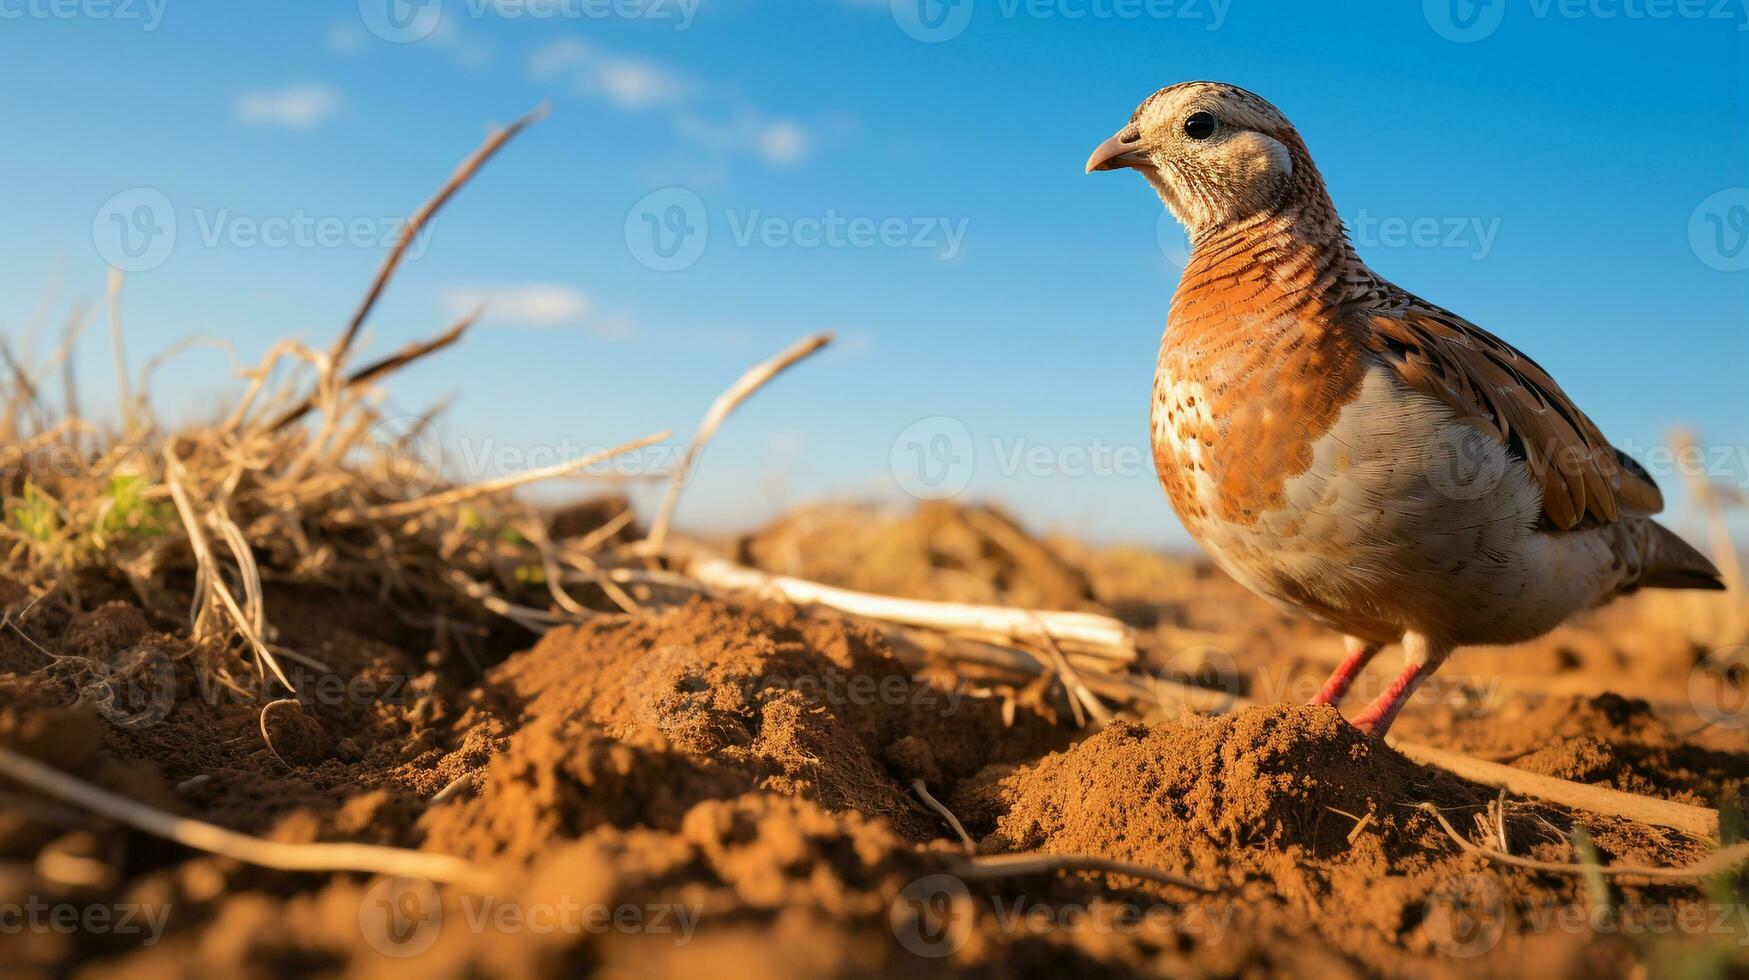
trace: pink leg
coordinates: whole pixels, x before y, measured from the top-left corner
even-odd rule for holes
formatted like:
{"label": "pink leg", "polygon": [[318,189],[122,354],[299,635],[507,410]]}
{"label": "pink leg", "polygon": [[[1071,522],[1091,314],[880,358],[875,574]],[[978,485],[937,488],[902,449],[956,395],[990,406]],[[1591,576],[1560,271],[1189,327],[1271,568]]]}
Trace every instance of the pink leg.
{"label": "pink leg", "polygon": [[1451,648],[1449,644],[1434,641],[1421,633],[1407,633],[1404,638],[1407,667],[1384,693],[1353,719],[1353,724],[1376,737],[1383,738],[1404,705],[1423,681],[1434,673],[1449,655]]}
{"label": "pink leg", "polygon": [[1349,636],[1345,638],[1346,657],[1331,675],[1319,693],[1310,703],[1316,705],[1339,705],[1357,676],[1384,645]]}

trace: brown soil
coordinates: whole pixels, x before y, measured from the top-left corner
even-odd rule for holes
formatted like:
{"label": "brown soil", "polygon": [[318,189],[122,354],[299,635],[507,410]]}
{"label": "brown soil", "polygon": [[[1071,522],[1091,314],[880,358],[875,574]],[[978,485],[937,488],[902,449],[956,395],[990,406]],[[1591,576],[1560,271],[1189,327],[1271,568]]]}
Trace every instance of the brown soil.
{"label": "brown soil", "polygon": [[[611,615],[506,646],[483,677],[434,663],[425,637],[385,618],[369,599],[276,586],[267,601],[283,642],[331,669],[302,668],[303,698],[262,708],[247,677],[220,688],[169,612],[144,610],[118,588],[94,589],[83,614],[32,611],[27,592],[0,581],[9,627],[0,631],[0,745],[169,812],[286,842],[365,841],[464,856],[500,871],[505,886],[490,896],[416,880],[272,872],[189,851],[9,786],[0,786],[0,908],[134,909],[137,927],[0,929],[0,976],[558,976],[1171,975],[1492,975],[1605,976],[1741,970],[1749,931],[1741,879],[1699,887],[1611,882],[1601,897],[1586,877],[1506,867],[1458,849],[1419,803],[1432,802],[1475,841],[1506,837],[1514,855],[1566,863],[1579,859],[1570,831],[1582,827],[1601,862],[1672,865],[1700,859],[1708,845],[1668,830],[1516,799],[1494,817],[1494,792],[1418,765],[1355,730],[1334,709],[1278,704],[1211,719],[1119,720],[1096,732],[1075,731],[1060,692],[906,667],[872,628],[775,604],[697,600],[643,617]],[[1100,552],[1028,538],[998,514],[934,508],[833,549],[830,520],[800,517],[742,542],[742,556],[776,570],[887,592],[1116,610],[1142,629],[1149,663],[1169,668],[1188,647],[1230,659],[1255,697],[1328,669],[1329,638],[1286,622],[1204,567],[1136,552]],[[1618,676],[1598,671],[1633,642],[1631,609],[1520,651],[1514,684],[1601,677],[1593,692],[1499,691],[1410,706],[1397,732],[1548,774],[1703,805],[1744,797],[1749,739],[1667,709],[1697,658],[1679,642]],[[1113,858],[1185,876],[1208,887],[1206,895],[1116,874],[963,875],[957,838],[912,789],[918,779],[962,819],[982,855],[1028,851]],[[162,915],[158,942],[139,930]],[[604,514],[575,518],[579,534]]]}

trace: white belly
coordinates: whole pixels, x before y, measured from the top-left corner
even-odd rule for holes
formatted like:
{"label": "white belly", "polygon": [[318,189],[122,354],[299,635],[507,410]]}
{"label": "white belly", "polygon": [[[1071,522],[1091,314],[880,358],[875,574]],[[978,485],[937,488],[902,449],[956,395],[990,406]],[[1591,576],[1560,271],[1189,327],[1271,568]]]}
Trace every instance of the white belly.
{"label": "white belly", "polygon": [[[1312,465],[1284,483],[1285,504],[1244,523],[1222,518],[1205,456],[1220,449],[1181,443],[1163,413],[1155,428],[1174,460],[1203,462],[1194,478],[1202,514],[1185,516],[1191,530],[1224,569],[1252,590],[1345,632],[1388,642],[1408,630],[1426,632],[1458,644],[1518,642],[1542,634],[1612,590],[1619,571],[1606,529],[1549,534],[1540,528],[1541,494],[1526,465],[1510,456],[1498,440],[1459,420],[1446,404],[1405,387],[1387,367],[1369,369],[1358,397],[1344,407],[1331,429],[1312,443]],[[1206,414],[1209,401],[1191,384],[1161,379],[1169,404],[1192,405]]]}

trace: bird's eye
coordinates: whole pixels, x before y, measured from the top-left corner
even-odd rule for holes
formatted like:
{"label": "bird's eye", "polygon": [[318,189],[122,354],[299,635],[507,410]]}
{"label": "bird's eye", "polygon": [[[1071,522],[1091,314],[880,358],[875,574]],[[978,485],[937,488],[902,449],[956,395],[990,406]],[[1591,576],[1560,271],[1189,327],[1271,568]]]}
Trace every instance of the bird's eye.
{"label": "bird's eye", "polygon": [[1198,111],[1187,117],[1184,123],[1184,134],[1192,139],[1201,140],[1209,138],[1215,132],[1217,121],[1213,113],[1206,111]]}

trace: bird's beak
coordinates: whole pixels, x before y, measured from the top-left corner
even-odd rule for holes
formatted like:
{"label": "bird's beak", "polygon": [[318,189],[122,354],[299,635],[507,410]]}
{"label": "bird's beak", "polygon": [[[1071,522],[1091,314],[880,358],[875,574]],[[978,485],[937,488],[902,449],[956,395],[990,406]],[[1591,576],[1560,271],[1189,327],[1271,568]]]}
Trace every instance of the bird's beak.
{"label": "bird's beak", "polygon": [[1141,144],[1141,137],[1138,128],[1132,125],[1125,128],[1104,142],[1093,152],[1086,165],[1087,173],[1145,166],[1150,164],[1146,151]]}

